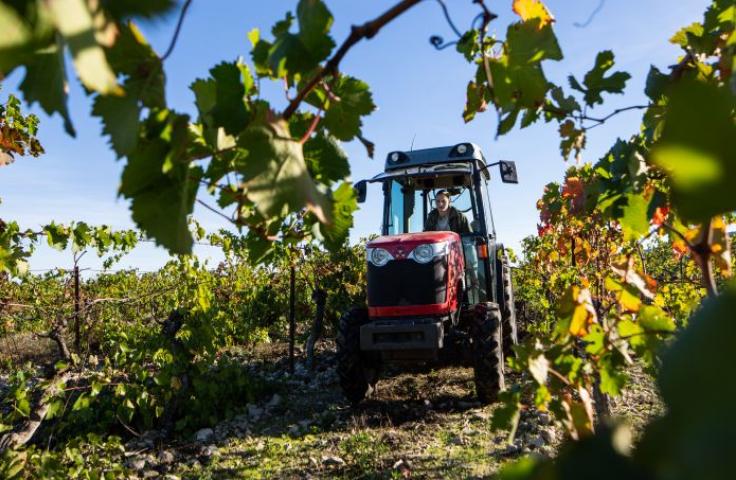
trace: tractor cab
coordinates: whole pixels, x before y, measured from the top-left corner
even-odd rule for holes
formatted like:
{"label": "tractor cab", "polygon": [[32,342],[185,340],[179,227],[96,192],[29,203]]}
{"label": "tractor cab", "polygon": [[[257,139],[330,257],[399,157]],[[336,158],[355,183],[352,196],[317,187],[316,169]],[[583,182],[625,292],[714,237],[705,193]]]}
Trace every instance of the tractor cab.
{"label": "tractor cab", "polygon": [[[366,243],[367,269],[367,308],[354,308],[341,317],[338,334],[338,373],[345,396],[353,402],[359,402],[376,384],[382,363],[429,363],[444,359],[469,361],[475,370],[477,396],[484,402],[493,401],[503,385],[503,338],[508,348],[517,342],[510,271],[497,241],[488,193],[491,167],[500,166],[501,178],[504,183],[518,183],[514,162],[502,161],[489,165],[477,144],[463,143],[453,146],[388,153],[383,173],[355,184],[359,203],[366,200],[367,183],[380,183],[384,195],[381,236]],[[437,195],[441,190],[449,196],[453,210],[441,229],[437,210]]]}

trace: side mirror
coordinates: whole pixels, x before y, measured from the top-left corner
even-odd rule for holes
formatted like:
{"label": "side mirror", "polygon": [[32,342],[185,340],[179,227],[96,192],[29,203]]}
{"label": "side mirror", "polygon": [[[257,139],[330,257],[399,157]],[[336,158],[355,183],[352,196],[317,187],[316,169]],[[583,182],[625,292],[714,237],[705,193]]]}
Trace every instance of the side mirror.
{"label": "side mirror", "polygon": [[503,183],[509,183],[518,184],[518,177],[515,162],[511,161],[503,161],[503,160],[499,162],[501,179]]}
{"label": "side mirror", "polygon": [[367,193],[367,183],[364,179],[354,184],[354,188],[356,193],[358,203],[364,203],[366,199]]}

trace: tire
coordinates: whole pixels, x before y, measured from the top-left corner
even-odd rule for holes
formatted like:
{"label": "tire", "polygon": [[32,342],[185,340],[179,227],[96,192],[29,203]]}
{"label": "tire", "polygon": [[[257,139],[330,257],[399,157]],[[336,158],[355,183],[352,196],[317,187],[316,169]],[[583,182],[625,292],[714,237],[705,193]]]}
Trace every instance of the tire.
{"label": "tire", "polygon": [[501,311],[503,331],[503,348],[505,357],[515,357],[514,346],[518,345],[518,332],[516,312],[511,274],[511,270],[506,254],[502,253],[501,258],[496,260],[496,267],[500,280],[497,284],[498,302],[501,307]]}
{"label": "tire", "polygon": [[493,303],[486,303],[477,305],[472,328],[472,349],[475,383],[477,396],[481,403],[488,404],[497,400],[499,392],[505,388],[503,372],[503,355],[501,339],[501,313],[497,304]]}
{"label": "tire", "polygon": [[360,326],[368,321],[367,308],[353,308],[342,316],[339,323],[337,339],[337,373],[345,398],[355,405],[372,393],[378,378],[379,362],[375,355],[360,351]]}

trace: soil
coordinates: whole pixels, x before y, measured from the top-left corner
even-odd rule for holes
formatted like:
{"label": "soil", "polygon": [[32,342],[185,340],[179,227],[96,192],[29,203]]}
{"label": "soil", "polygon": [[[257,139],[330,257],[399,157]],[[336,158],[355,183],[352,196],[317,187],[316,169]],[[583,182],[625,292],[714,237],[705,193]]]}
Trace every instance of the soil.
{"label": "soil", "polygon": [[[244,406],[243,414],[208,429],[200,430],[192,440],[173,445],[155,447],[141,439],[129,443],[129,464],[141,477],[192,478],[300,479],[317,478],[414,478],[418,479],[491,478],[505,463],[527,454],[552,456],[562,439],[562,429],[550,422],[548,414],[532,411],[523,412],[515,441],[508,443],[508,433],[492,430],[489,423],[496,405],[482,406],[475,399],[472,369],[459,367],[405,371],[394,369],[382,378],[375,394],[354,408],[343,398],[334,371],[334,343],[320,345],[314,372],[309,372],[298,362],[294,373],[289,375],[284,346],[266,346],[251,358],[253,372],[275,385],[277,393],[257,404]],[[662,413],[661,403],[649,376],[635,368],[632,372],[632,387],[613,404],[614,415],[621,416],[638,430],[652,416]],[[519,378],[512,375],[507,377],[507,386]]]}

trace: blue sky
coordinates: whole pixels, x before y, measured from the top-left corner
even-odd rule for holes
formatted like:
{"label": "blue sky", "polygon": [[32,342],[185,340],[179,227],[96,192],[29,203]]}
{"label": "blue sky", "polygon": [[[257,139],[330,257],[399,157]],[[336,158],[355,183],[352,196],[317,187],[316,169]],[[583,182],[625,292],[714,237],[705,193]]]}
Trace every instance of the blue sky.
{"label": "blue sky", "polygon": [[[505,185],[496,180],[490,188],[496,226],[500,240],[516,248],[523,237],[535,233],[538,216],[535,204],[547,182],[559,180],[568,166],[559,156],[556,124],[541,124],[495,139],[496,117],[490,110],[466,125],[461,118],[466,86],[475,69],[451,48],[437,52],[427,41],[431,35],[453,38],[436,1],[426,0],[383,29],[374,39],[356,45],[342,63],[342,71],[369,82],[378,110],[364,120],[363,134],[376,144],[376,159],[370,160],[359,142],[346,143],[354,180],[371,177],[380,171],[387,152],[409,148],[414,138],[414,149],[471,141],[480,144],[489,160],[516,160],[521,184]],[[11,166],[0,169],[0,218],[19,221],[23,227],[36,227],[51,221],[66,222],[77,220],[123,228],[133,227],[126,200],[116,198],[123,161],[117,161],[101,133],[100,121],[90,116],[90,102],[74,79],[70,87],[70,111],[79,135],[74,139],[65,134],[59,116],[50,118],[37,108],[29,109],[41,116],[40,138],[47,152],[42,158],[20,158]],[[570,73],[580,77],[592,66],[597,51],[610,48],[616,54],[616,67],[632,74],[625,95],[607,96],[605,105],[591,113],[601,116],[619,107],[644,103],[643,87],[650,64],[663,68],[675,63],[679,50],[667,40],[678,28],[701,19],[708,0],[607,0],[590,24],[581,29],[573,24],[584,22],[599,4],[599,0],[548,0],[547,4],[556,18],[555,29],[565,57],[561,62],[544,62],[549,80],[567,85],[565,79]],[[174,109],[196,115],[189,84],[219,62],[243,56],[248,62],[250,45],[245,34],[255,26],[268,33],[272,24],[297,4],[296,0],[274,0],[267,2],[224,0],[193,0],[176,48],[166,63],[168,104]],[[394,4],[396,0],[326,0],[335,18],[333,36],[338,44],[348,35],[350,26],[373,18]],[[642,112],[634,111],[619,116],[590,132],[583,161],[596,161],[618,137],[627,137],[637,131]],[[381,202],[380,189],[374,186],[356,217],[351,240],[379,231]],[[119,265],[153,270],[167,259],[164,251],[146,243]],[[158,53],[166,50],[177,19],[175,15],[166,21],[141,25],[144,32]],[[31,269],[42,269],[71,264],[71,254],[41,248],[31,260]],[[503,38],[508,23],[515,20],[510,0],[486,2],[500,17],[491,24],[491,32]],[[446,0],[456,24],[464,31],[478,11],[470,0]],[[262,95],[280,109],[287,105],[280,85],[263,85]],[[225,222],[197,205],[194,217],[210,230],[225,226]],[[16,90],[22,75],[17,71],[3,82],[0,102]],[[96,269],[99,264],[88,255],[85,265]],[[197,252],[207,257],[212,250],[202,245]]]}

